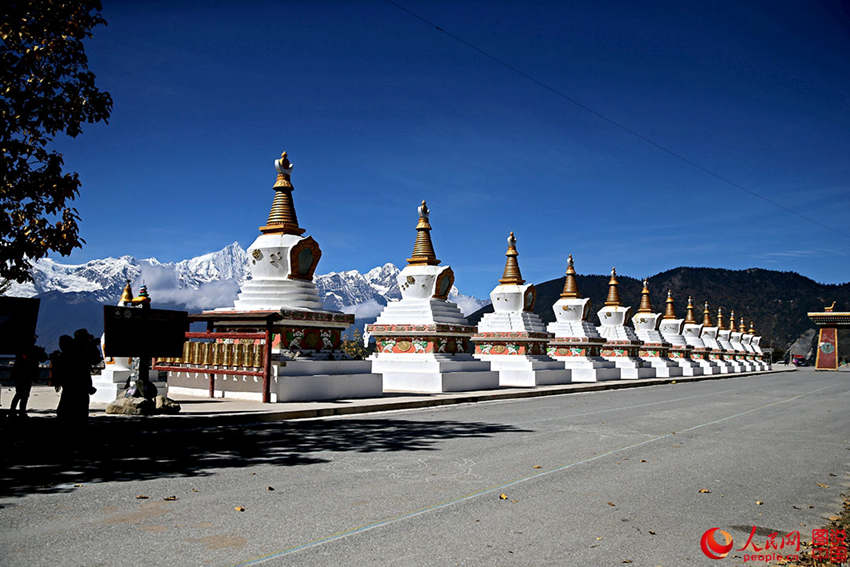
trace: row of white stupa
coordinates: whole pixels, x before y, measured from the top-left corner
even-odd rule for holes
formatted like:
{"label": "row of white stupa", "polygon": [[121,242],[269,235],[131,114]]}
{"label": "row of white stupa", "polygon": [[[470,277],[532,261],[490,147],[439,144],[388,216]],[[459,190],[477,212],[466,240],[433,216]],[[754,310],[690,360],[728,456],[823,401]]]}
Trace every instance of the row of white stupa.
{"label": "row of white stupa", "polygon": [[[285,152],[275,163],[277,178],[273,206],[260,235],[248,249],[252,277],[243,286],[233,307],[212,312],[234,322],[241,314],[280,313],[278,355],[297,355],[274,365],[272,401],[368,397],[387,391],[441,392],[603,380],[757,371],[767,370],[756,335],[695,323],[690,307],[687,321],[672,316],[672,299],[667,317],[652,312],[646,288],[632,328],[625,325],[631,309],[620,305],[613,269],[608,299],[598,314],[601,324],[598,328],[587,321],[590,301],[579,296],[571,258],[564,291],[553,307],[556,320],[547,327],[532,310],[536,296],[535,287],[522,281],[512,232],[503,276],[490,295],[495,312],[486,314],[477,327],[470,325],[456,305],[446,299],[455,279],[452,270],[437,260],[430,236],[429,211],[424,201],[420,204],[414,253],[397,277],[402,299],[390,302],[367,332],[376,342],[376,351],[367,361],[345,360],[339,348],[339,332],[353,322],[353,316],[324,310],[312,279],[321,254],[318,243],[299,226],[292,197],[292,165]],[[181,393],[206,395],[208,387],[204,373],[169,373],[169,391],[174,381]],[[257,394],[238,382],[244,377],[216,377],[215,395],[255,398]],[[327,348],[306,345],[312,332]]]}

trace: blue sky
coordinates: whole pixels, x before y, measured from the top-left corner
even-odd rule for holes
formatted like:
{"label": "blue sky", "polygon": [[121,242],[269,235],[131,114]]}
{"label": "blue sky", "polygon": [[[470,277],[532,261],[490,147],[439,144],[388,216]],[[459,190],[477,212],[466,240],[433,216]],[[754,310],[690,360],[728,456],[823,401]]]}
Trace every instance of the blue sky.
{"label": "blue sky", "polygon": [[562,275],[570,251],[580,273],[606,273],[615,264],[619,273],[640,277],[681,265],[794,270],[825,283],[850,281],[850,13],[837,2],[756,3],[622,2],[459,3],[400,0],[401,4],[547,84],[710,169],[829,227],[822,227],[722,183],[579,108],[385,2],[154,3],[104,2],[105,26],[86,44],[91,68],[116,102],[109,125],[89,126],[78,139],[58,141],[68,167],[80,173],[83,185],[77,204],[87,245],[64,262],[128,254],[171,261],[218,249],[237,239],[246,248],[265,219],[273,197],[273,161],[285,147],[294,163],[294,197],[301,225],[320,243],[324,254],[317,272],[369,268],[389,261],[401,266],[412,250],[418,201],[428,199],[437,255],[454,269],[460,290],[484,297],[501,276],[507,231],[516,232],[523,276],[536,283]]}

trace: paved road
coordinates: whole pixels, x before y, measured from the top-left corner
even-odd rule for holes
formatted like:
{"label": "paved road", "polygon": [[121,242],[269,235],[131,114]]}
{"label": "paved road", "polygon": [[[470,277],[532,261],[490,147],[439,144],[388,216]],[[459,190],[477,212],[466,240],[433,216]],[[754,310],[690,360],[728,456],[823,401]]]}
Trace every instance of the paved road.
{"label": "paved road", "polygon": [[69,449],[63,466],[27,458],[0,475],[0,565],[548,565],[639,566],[742,565],[742,557],[711,561],[699,549],[699,536],[710,527],[720,527],[733,535],[736,549],[743,545],[753,525],[759,527],[755,542],[762,546],[769,531],[800,531],[803,540],[838,509],[850,477],[850,375],[801,371],[792,373],[352,417],[208,430],[133,433],[121,431],[130,451],[101,429],[90,432],[109,456]]}

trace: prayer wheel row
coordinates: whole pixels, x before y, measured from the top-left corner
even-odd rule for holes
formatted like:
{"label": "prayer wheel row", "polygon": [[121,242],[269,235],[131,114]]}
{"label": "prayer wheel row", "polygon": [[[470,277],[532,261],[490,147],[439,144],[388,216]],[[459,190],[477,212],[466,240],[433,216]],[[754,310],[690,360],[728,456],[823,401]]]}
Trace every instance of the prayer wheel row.
{"label": "prayer wheel row", "polygon": [[181,358],[160,358],[160,362],[168,364],[187,364],[193,366],[251,367],[256,368],[263,367],[264,344],[218,343],[186,341],[183,346],[183,353]]}

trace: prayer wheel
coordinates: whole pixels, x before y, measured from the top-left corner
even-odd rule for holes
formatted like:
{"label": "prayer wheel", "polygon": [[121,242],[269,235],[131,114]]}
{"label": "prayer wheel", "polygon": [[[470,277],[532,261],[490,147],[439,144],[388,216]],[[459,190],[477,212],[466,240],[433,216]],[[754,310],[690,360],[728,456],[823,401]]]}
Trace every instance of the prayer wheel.
{"label": "prayer wheel", "polygon": [[258,368],[263,366],[263,353],[264,345],[260,344],[254,344],[253,347],[253,353],[252,362],[251,366]]}
{"label": "prayer wheel", "polygon": [[233,366],[233,361],[234,350],[235,345],[231,343],[222,343],[221,346],[222,354],[222,358],[221,365],[226,367]]}
{"label": "prayer wheel", "polygon": [[180,362],[188,363],[190,358],[190,351],[189,351],[191,342],[187,341],[183,343],[182,358],[181,357]]}
{"label": "prayer wheel", "polygon": [[212,345],[213,349],[213,365],[218,366],[223,366],[223,351],[226,345],[217,342]]}
{"label": "prayer wheel", "polygon": [[234,344],[234,351],[232,365],[234,366],[241,367],[245,366],[244,362],[245,352],[245,345],[241,343]]}
{"label": "prayer wheel", "polygon": [[210,343],[199,343],[201,351],[201,364],[207,366],[212,364],[212,349]]}
{"label": "prayer wheel", "polygon": [[200,360],[199,355],[199,342],[189,342],[189,356],[187,362],[191,365],[195,366],[199,364]]}

